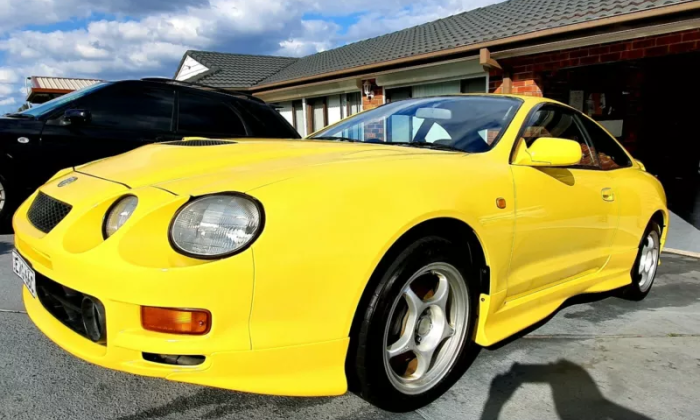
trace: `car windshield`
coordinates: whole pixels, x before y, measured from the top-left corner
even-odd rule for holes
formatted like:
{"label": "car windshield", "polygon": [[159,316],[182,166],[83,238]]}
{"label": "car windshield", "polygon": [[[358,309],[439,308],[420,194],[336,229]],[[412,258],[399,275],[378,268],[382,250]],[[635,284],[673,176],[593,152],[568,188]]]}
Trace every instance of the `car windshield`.
{"label": "car windshield", "polygon": [[27,115],[37,117],[50,113],[65,104],[100,89],[105,87],[110,84],[102,82],[82,88],[51,100],[23,111],[18,114],[21,115]]}
{"label": "car windshield", "polygon": [[522,103],[519,99],[507,97],[483,96],[450,96],[418,99],[410,99],[388,104],[360,114],[311,135],[310,140],[331,140],[403,145],[417,147],[478,153],[490,150],[505,131]]}

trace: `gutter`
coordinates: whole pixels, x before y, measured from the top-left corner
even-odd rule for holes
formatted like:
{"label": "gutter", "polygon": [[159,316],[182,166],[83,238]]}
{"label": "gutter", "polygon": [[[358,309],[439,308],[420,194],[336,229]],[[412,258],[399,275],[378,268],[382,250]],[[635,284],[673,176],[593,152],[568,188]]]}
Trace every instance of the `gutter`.
{"label": "gutter", "polygon": [[477,53],[481,48],[489,48],[502,45],[532,40],[539,38],[595,28],[649,18],[659,17],[671,14],[691,11],[700,10],[700,1],[694,1],[615,16],[554,28],[546,29],[505,38],[444,50],[365,65],[320,74],[255,86],[250,89],[257,92],[288,85],[298,85],[318,79],[344,75],[357,72],[376,70],[383,67],[443,57],[473,51]]}

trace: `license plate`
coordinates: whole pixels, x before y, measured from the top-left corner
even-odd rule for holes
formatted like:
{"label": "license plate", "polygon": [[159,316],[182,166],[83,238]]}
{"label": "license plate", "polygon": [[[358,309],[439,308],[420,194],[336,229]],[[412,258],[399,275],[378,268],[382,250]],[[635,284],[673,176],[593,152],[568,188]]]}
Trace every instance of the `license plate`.
{"label": "license plate", "polygon": [[27,288],[35,299],[37,295],[36,290],[36,276],[35,272],[23,258],[14,250],[12,253],[12,264],[14,273],[21,278],[23,282]]}

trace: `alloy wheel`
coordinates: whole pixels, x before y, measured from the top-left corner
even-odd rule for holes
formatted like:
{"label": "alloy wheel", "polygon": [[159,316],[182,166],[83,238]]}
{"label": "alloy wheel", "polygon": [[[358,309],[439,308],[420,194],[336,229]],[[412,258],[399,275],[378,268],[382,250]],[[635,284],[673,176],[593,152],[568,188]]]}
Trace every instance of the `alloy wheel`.
{"label": "alloy wheel", "polygon": [[464,280],[459,270],[447,263],[432,263],[418,270],[409,280],[394,302],[385,328],[384,341],[384,364],[389,380],[398,391],[410,395],[420,394],[432,388],[440,382],[454,365],[466,336],[469,324],[469,293]]}
{"label": "alloy wheel", "polygon": [[0,180],[0,211],[1,213],[6,203],[6,191],[4,186]]}
{"label": "alloy wheel", "polygon": [[638,270],[639,278],[638,282],[640,290],[644,292],[650,289],[654,280],[656,271],[658,266],[659,254],[659,237],[657,232],[652,230],[645,239],[641,250]]}

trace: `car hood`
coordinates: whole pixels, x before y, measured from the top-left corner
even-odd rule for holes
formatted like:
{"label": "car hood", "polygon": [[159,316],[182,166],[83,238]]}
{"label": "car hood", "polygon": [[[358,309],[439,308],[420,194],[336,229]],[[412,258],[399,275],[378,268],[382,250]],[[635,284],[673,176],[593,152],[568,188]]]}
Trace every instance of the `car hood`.
{"label": "car hood", "polygon": [[77,167],[78,172],[124,184],[132,188],[147,186],[156,186],[178,194],[197,194],[234,189],[242,193],[267,184],[294,177],[306,171],[332,164],[350,164],[372,160],[389,160],[413,158],[428,155],[454,155],[458,153],[363,143],[344,143],[332,141],[274,140],[248,140],[214,141],[193,140],[149,145],[121,155]]}

